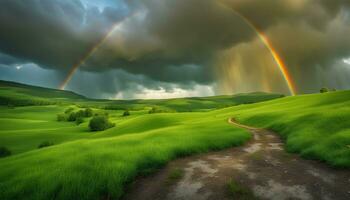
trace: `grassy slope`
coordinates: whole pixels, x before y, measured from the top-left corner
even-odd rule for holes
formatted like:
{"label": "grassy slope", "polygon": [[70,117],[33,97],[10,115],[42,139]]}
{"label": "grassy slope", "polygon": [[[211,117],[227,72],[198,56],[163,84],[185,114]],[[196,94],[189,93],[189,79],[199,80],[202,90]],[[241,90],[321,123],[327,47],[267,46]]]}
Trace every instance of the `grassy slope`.
{"label": "grassy slope", "polygon": [[330,93],[307,95],[290,97],[249,105],[243,105],[217,111],[213,112],[220,117],[228,117],[232,116],[242,123],[254,126],[267,128],[275,131],[281,135],[286,141],[286,145],[287,151],[299,153],[305,158],[322,160],[333,166],[350,168],[350,90]]}
{"label": "grassy slope", "polygon": [[168,99],[146,100],[100,100],[88,99],[82,96],[69,91],[64,91],[33,86],[11,82],[3,81],[0,80],[0,105],[24,106],[37,105],[50,105],[54,104],[61,105],[67,105],[74,104],[84,106],[117,110],[131,109],[132,110],[142,110],[146,108],[156,107],[162,110],[175,112],[194,111],[204,111],[236,105],[259,102],[283,97],[284,96],[279,94],[263,93],[259,92],[255,93],[209,97],[194,97],[190,98]]}
{"label": "grassy slope", "polygon": [[97,199],[108,196],[118,198],[122,193],[125,184],[133,179],[137,174],[146,173],[164,164],[175,157],[242,144],[251,137],[246,131],[228,125],[225,119],[216,117],[204,112],[198,113],[193,113],[168,113],[136,116],[121,120],[117,118],[113,119],[119,122],[117,127],[97,134],[87,132],[84,139],[76,140],[47,148],[29,151],[6,158],[0,159],[0,199],[14,199],[18,198],[35,199]]}
{"label": "grassy slope", "polygon": [[[350,167],[350,91],[332,93],[289,97],[262,103],[238,106],[207,112],[147,114],[147,110],[133,111],[131,116],[124,118],[120,116],[122,111],[109,111],[113,121],[117,123],[116,127],[102,132],[94,133],[87,132],[87,123],[77,126],[72,123],[55,122],[56,114],[63,111],[69,104],[48,106],[18,107],[14,109],[4,107],[0,109],[0,145],[9,145],[15,155],[0,159],[0,199],[97,199],[103,197],[113,197],[118,198],[122,193],[124,185],[140,173],[145,173],[164,164],[169,160],[179,156],[237,145],[241,144],[250,138],[246,131],[228,125],[226,121],[228,117],[234,117],[243,123],[273,129],[282,135],[286,140],[288,151],[301,153],[305,157],[323,160],[333,165],[341,167]],[[167,102],[167,106],[172,105],[182,105],[176,109],[184,108],[182,103],[192,99],[153,101],[159,104]],[[37,145],[43,140],[53,140],[57,145],[48,148],[36,149]],[[105,106],[105,101],[101,101],[97,103]]]}
{"label": "grassy slope", "polygon": [[0,80],[0,105],[12,105],[17,106],[17,105],[21,106],[30,105],[44,105],[57,104],[58,102],[67,101],[71,102],[79,100],[83,101],[87,98],[72,92],[68,91],[64,91],[39,87],[32,86],[13,82],[4,81]]}

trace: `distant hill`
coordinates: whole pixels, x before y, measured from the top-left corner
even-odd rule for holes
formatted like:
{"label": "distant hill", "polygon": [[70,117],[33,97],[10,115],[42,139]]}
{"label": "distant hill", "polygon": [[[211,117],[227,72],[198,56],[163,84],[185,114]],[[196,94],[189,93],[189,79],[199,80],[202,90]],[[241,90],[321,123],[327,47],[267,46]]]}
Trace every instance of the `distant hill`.
{"label": "distant hill", "polygon": [[180,112],[201,111],[243,104],[249,104],[284,97],[284,95],[278,94],[258,92],[232,95],[228,95],[205,97],[193,97],[185,98],[163,99],[151,99],[145,100],[141,99],[131,100],[103,100],[89,99],[83,96],[70,91],[66,91],[41,87],[6,81],[0,81],[0,105],[17,106],[43,105],[72,103],[83,106],[89,106],[115,110],[122,110],[126,109],[135,110],[140,110],[149,107],[149,109],[154,108],[156,112]]}
{"label": "distant hill", "polygon": [[87,98],[83,96],[70,91],[64,91],[55,89],[51,89],[42,87],[34,86],[13,82],[0,80],[0,105],[26,106],[27,105],[44,105],[55,104],[64,101],[80,100],[84,100]]}

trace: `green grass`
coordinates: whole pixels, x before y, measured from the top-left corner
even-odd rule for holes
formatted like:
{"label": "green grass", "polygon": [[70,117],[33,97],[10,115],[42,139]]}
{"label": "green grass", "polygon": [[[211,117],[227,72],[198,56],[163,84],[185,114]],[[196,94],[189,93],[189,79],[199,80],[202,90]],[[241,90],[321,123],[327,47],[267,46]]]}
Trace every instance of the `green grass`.
{"label": "green grass", "polygon": [[231,95],[207,97],[193,97],[189,98],[167,99],[143,100],[144,99],[134,100],[103,100],[90,99],[72,92],[38,87],[0,80],[0,105],[8,106],[11,108],[15,106],[55,105],[77,105],[83,107],[91,107],[100,108],[111,110],[149,110],[153,107],[157,108],[158,111],[167,112],[183,112],[206,111],[214,109],[227,107],[242,104],[246,104],[264,101],[283,97],[283,95],[279,94],[264,93],[260,92],[244,94]]}
{"label": "green grass", "polygon": [[[274,99],[281,96],[259,93],[214,97],[159,100],[140,100],[124,101],[90,100],[74,94],[62,92],[55,98],[46,98],[52,90],[29,88],[26,92],[18,90],[24,86],[6,86],[0,88],[0,97],[8,95],[15,101],[22,98],[15,95],[29,95],[24,98],[38,98],[55,103],[51,105],[29,106],[14,107],[7,105],[0,107],[0,147],[5,147],[11,151],[12,155],[0,159],[0,199],[93,199],[110,198],[117,199],[123,194],[125,186],[138,175],[147,174],[164,165],[172,159],[192,154],[222,149],[243,144],[252,137],[246,131],[227,124],[228,117],[234,117],[242,123],[254,126],[267,128],[276,131],[285,139],[287,151],[299,153],[306,158],[322,160],[333,166],[350,168],[350,91],[344,91],[321,94],[307,95]],[[56,116],[71,107],[77,110],[82,106],[92,106],[95,113],[108,113],[110,120],[117,125],[107,130],[98,132],[90,132],[88,126],[89,118],[79,125],[73,122],[58,122]],[[163,109],[168,109],[173,112],[149,114],[147,113],[153,106]],[[47,140],[55,145],[38,149],[39,145]],[[134,107],[130,111],[130,116],[123,117],[124,108]],[[233,107],[223,108],[230,105],[238,105]],[[269,99],[275,100],[257,103]],[[104,110],[107,106],[112,110]],[[116,110],[115,105],[122,109]]]}
{"label": "green grass", "polygon": [[[163,114],[154,114],[149,116],[156,116],[169,122],[174,119],[174,123],[161,128],[156,123],[157,129],[145,130],[126,134],[122,131],[118,133],[118,126],[104,132],[100,132],[99,136],[89,137],[41,149],[32,150],[6,158],[0,159],[0,191],[0,199],[14,199],[18,198],[35,199],[97,199],[107,196],[117,198],[122,195],[124,186],[136,176],[157,169],[176,157],[189,155],[195,153],[221,149],[242,144],[251,137],[246,131],[227,125],[226,119],[213,117],[207,113],[196,113],[178,114],[167,113]],[[136,117],[137,119],[148,123],[147,115]],[[115,128],[115,135],[109,132]],[[176,120],[181,117],[181,123]],[[124,125],[120,124],[120,130]],[[132,118],[125,120],[136,120]]]}
{"label": "green grass", "polygon": [[333,166],[349,168],[350,164],[350,91],[341,91],[337,92],[290,97],[249,105],[242,105],[213,112],[220,117],[234,117],[243,124],[271,129],[282,136],[285,140],[286,144],[286,148],[288,152],[299,153],[303,157],[309,159],[315,159],[323,161]]}

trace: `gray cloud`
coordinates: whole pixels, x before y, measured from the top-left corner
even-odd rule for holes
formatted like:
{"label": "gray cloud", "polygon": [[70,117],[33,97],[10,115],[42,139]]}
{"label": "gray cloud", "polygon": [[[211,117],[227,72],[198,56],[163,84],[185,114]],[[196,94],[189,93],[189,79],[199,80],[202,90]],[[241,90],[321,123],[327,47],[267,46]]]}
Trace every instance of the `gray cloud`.
{"label": "gray cloud", "polygon": [[[0,26],[4,29],[0,33],[0,51],[12,58],[11,64],[16,59],[34,62],[44,68],[49,68],[64,73],[74,64],[78,62],[107,32],[113,25],[119,22],[118,26],[97,52],[92,55],[80,69],[84,71],[102,73],[112,81],[117,81],[106,88],[104,81],[96,81],[96,89],[107,88],[102,92],[112,94],[122,90],[138,89],[134,84],[125,84],[121,82],[134,82],[143,85],[147,88],[154,88],[157,84],[166,83],[170,89],[172,84],[182,87],[198,84],[211,85],[218,79],[215,75],[218,54],[232,48],[241,49],[242,44],[250,47],[240,53],[239,59],[245,59],[241,63],[249,77],[258,77],[262,72],[256,69],[261,65],[258,61],[252,62],[252,58],[259,58],[258,51],[252,51],[260,46],[256,42],[256,34],[232,10],[239,12],[265,32],[285,61],[297,83],[299,92],[309,92],[323,84],[329,83],[315,70],[330,71],[342,58],[350,57],[349,1],[343,0],[222,0],[136,0],[120,1],[123,6],[117,7],[107,6],[100,8],[86,5],[78,0],[70,1],[46,0],[3,0],[0,7]],[[0,53],[0,62],[10,62],[9,57],[3,58]],[[111,69],[118,69],[119,73],[109,74]],[[260,84],[247,77],[250,82],[244,84]],[[285,93],[285,88],[272,88]],[[331,74],[342,74],[341,69]],[[71,88],[76,89],[81,86],[74,86],[74,80]],[[260,87],[244,87],[248,90]],[[344,87],[344,80],[339,87]],[[276,81],[281,78],[271,78]],[[85,80],[80,75],[81,81]]]}

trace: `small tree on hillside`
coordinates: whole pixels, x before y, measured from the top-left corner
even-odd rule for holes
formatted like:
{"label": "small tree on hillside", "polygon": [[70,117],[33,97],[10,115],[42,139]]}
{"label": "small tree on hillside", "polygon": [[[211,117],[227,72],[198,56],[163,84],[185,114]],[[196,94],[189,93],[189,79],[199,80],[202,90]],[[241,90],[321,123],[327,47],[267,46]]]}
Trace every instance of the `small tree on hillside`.
{"label": "small tree on hillside", "polygon": [[110,128],[115,126],[115,124],[110,122],[107,116],[103,115],[99,116],[95,116],[91,119],[89,123],[89,127],[91,131],[102,131]]}
{"label": "small tree on hillside", "polygon": [[84,110],[84,114],[86,114],[83,116],[88,117],[92,117],[93,115],[93,110],[91,108],[87,108]]}
{"label": "small tree on hillside", "polygon": [[6,157],[11,155],[11,151],[7,148],[2,146],[0,148],[0,159],[2,157]]}
{"label": "small tree on hillside", "polygon": [[83,123],[84,123],[84,118],[82,117],[78,117],[76,120],[76,124],[79,125]]}
{"label": "small tree on hillside", "polygon": [[320,89],[320,93],[325,93],[329,92],[329,89],[325,87],[324,87]]}
{"label": "small tree on hillside", "polygon": [[123,117],[129,116],[130,114],[128,110],[125,110],[123,114]]}
{"label": "small tree on hillside", "polygon": [[76,121],[77,115],[77,113],[73,112],[71,112],[68,116],[67,121],[74,122],[72,121]]}
{"label": "small tree on hillside", "polygon": [[157,112],[157,109],[154,107],[153,106],[151,110],[149,110],[149,114],[152,114]]}

